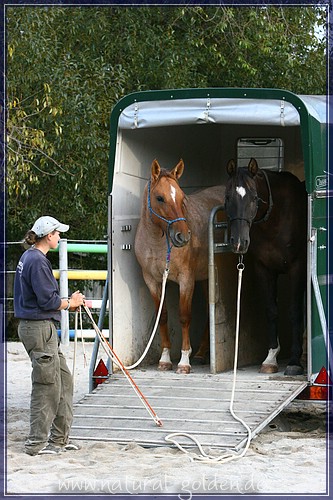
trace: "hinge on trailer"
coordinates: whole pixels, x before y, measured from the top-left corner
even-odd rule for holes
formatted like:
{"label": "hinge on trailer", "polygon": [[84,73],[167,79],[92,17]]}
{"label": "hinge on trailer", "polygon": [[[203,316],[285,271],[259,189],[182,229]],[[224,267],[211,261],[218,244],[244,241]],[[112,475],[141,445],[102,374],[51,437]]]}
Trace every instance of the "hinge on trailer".
{"label": "hinge on trailer", "polygon": [[137,128],[138,126],[138,104],[136,101],[134,109],[134,127]]}
{"label": "hinge on trailer", "polygon": [[285,101],[281,100],[283,101],[280,101],[280,118],[281,126],[285,126],[285,113],[284,115],[285,109]]}
{"label": "hinge on trailer", "polygon": [[210,97],[207,98],[206,110],[204,112],[205,121],[208,122],[210,109],[211,105]]}

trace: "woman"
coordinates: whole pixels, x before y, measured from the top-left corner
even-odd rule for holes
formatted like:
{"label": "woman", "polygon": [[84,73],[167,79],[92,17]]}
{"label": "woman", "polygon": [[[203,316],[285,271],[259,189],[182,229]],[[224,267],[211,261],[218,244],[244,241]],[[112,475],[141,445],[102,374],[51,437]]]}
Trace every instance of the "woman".
{"label": "woman", "polygon": [[44,454],[56,454],[64,451],[79,449],[77,445],[69,442],[69,434],[73,417],[72,407],[73,397],[73,388],[72,375],[68,368],[64,357],[59,348],[58,336],[54,322],[60,321],[61,315],[60,310],[68,310],[72,311],[84,304],[84,295],[78,291],[72,294],[70,298],[60,298],[57,282],[53,275],[51,263],[46,256],[49,250],[57,248],[60,237],[60,233],[68,231],[69,226],[61,223],[53,217],[43,216],[38,219],[25,237],[25,242],[32,247],[23,253],[17,266],[14,285],[14,309],[15,317],[19,319],[18,334],[32,362],[32,386],[30,416],[30,432],[25,444],[25,450],[29,455]]}

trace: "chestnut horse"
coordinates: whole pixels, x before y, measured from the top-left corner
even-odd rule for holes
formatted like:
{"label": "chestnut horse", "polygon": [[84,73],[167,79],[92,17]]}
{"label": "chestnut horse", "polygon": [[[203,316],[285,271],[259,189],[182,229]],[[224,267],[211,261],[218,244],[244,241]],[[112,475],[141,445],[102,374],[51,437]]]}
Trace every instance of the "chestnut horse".
{"label": "chestnut horse", "polygon": [[[166,267],[166,260],[170,259],[168,276],[170,280],[179,284],[180,295],[179,308],[179,315],[182,332],[181,358],[178,364],[177,373],[190,373],[191,369],[190,362],[191,348],[189,330],[191,319],[191,310],[195,281],[208,280],[208,223],[210,213],[213,207],[224,203],[224,186],[211,187],[186,196],[179,186],[178,181],[184,171],[184,164],[182,160],[170,171],[161,168],[157,160],[154,160],[151,167],[151,176],[145,188],[143,198],[142,211],[135,239],[135,253],[142,270],[144,279],[153,299],[156,312],[159,307],[163,274]],[[172,369],[170,354],[171,345],[168,331],[166,306],[164,301],[159,323],[162,353],[159,363],[159,369],[164,370]]]}
{"label": "chestnut horse", "polygon": [[292,334],[291,358],[285,371],[285,375],[300,375],[304,372],[301,362],[304,321],[304,309],[306,282],[307,242],[307,197],[304,183],[291,173],[266,171],[259,169],[256,160],[252,158],[247,167],[236,168],[234,160],[228,161],[227,172],[230,176],[226,185],[225,198],[225,209],[228,217],[230,230],[230,242],[233,253],[244,254],[248,251],[253,257],[257,277],[267,321],[269,352],[260,369],[264,373],[274,373],[278,371],[277,357],[280,347],[277,332],[277,279],[279,274],[288,274],[290,281],[290,315]]}

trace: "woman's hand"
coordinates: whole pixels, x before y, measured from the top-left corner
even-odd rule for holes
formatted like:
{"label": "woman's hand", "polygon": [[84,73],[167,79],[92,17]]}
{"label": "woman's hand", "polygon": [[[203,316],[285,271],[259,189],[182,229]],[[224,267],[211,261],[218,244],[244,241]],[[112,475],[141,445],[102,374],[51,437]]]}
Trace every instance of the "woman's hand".
{"label": "woman's hand", "polygon": [[71,296],[69,300],[70,308],[70,310],[76,310],[76,309],[84,304],[85,296],[79,291],[75,291]]}

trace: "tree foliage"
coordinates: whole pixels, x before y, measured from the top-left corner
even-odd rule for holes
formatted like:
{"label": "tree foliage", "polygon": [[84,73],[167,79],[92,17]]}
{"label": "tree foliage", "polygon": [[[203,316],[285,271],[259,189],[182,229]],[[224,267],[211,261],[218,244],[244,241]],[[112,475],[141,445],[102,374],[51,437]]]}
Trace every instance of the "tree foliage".
{"label": "tree foliage", "polygon": [[8,209],[7,216],[8,240],[18,240],[36,218],[45,212],[69,223],[71,227],[70,238],[103,239],[107,229],[107,190],[110,112],[115,103],[126,94],[137,90],[195,87],[261,87],[284,88],[300,94],[324,94],[326,89],[325,41],[316,36],[316,27],[325,26],[325,10],[313,6],[291,7],[178,7],[164,6],[136,7],[88,6],[84,7],[62,6],[15,6],[6,8],[7,60],[7,177]]}

